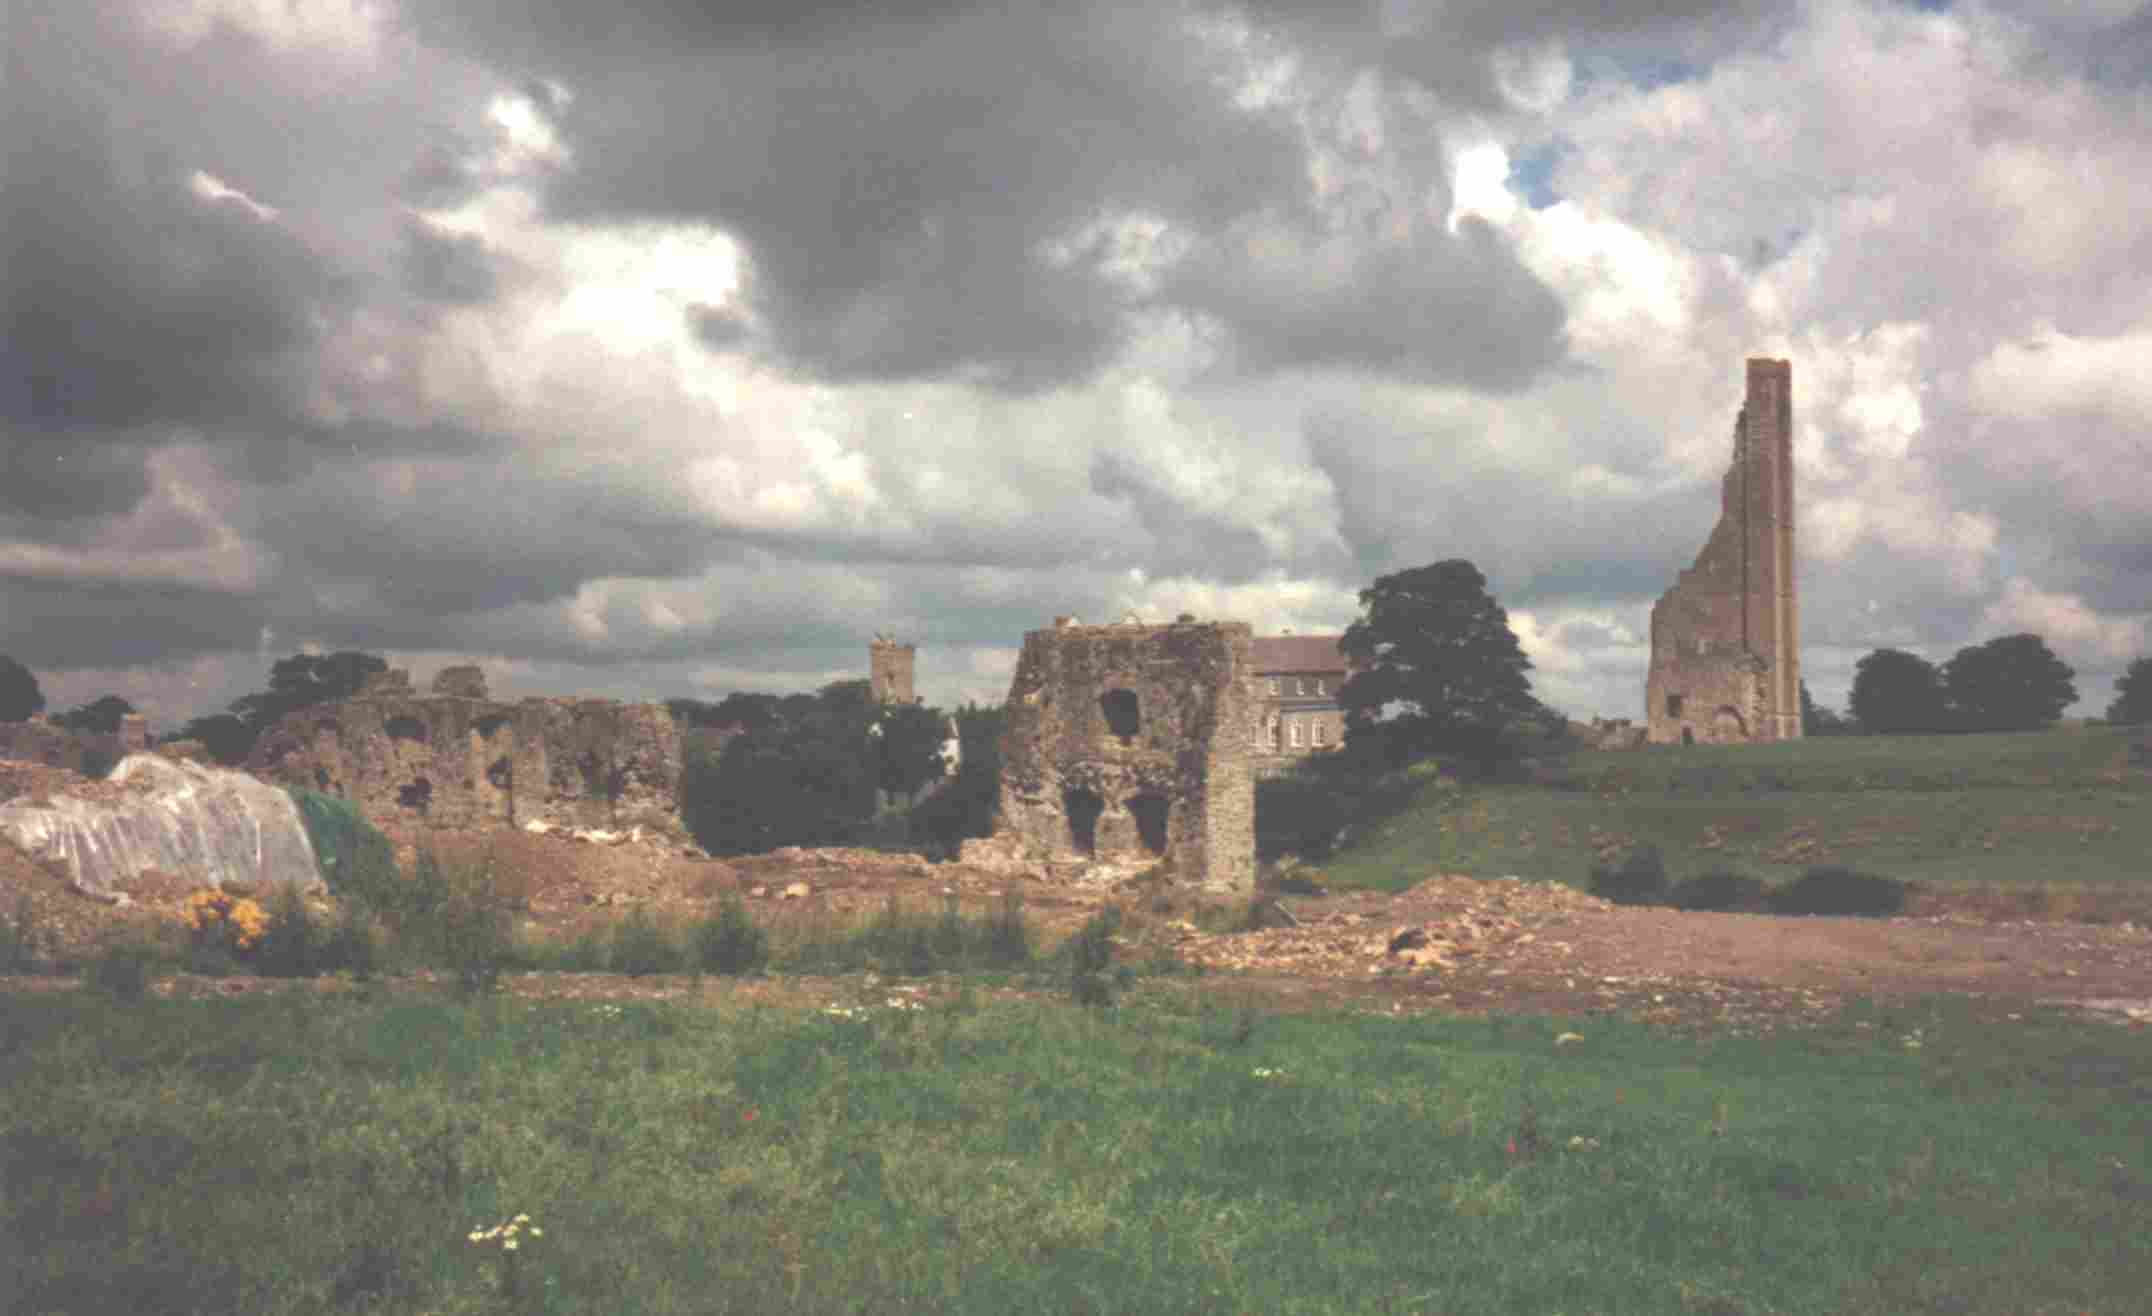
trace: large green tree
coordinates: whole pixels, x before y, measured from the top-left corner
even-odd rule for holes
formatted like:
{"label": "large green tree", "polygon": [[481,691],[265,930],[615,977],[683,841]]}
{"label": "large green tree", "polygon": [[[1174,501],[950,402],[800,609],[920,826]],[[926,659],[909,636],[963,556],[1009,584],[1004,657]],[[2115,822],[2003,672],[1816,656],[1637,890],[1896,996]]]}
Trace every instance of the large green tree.
{"label": "large green tree", "polygon": [[1846,735],[1850,729],[1845,718],[1833,709],[1815,703],[1804,680],[1800,684],[1799,691],[1804,737]]}
{"label": "large green tree", "polygon": [[2022,633],[1996,638],[1981,645],[1962,649],[1941,668],[1941,681],[1956,726],[1962,730],[1992,732],[2033,730],[2053,724],[2078,697],[2074,682],[2074,670],[2053,654],[2037,634]]}
{"label": "large green tree", "polygon": [[358,695],[370,676],[389,670],[384,657],[357,651],[342,651],[328,654],[296,654],[272,664],[268,691],[244,696],[229,708],[259,735],[286,714],[320,703]]}
{"label": "large green tree", "polygon": [[22,722],[45,709],[46,701],[35,676],[29,669],[11,657],[0,654],[0,722]]}
{"label": "large green tree", "polygon": [[2116,685],[2116,697],[2105,710],[2105,721],[2118,724],[2139,724],[2152,722],[2152,658],[2141,657],[2133,660]]}
{"label": "large green tree", "polygon": [[1891,647],[1874,650],[1858,661],[1849,701],[1851,714],[1863,730],[1871,734],[1933,733],[1945,730],[1951,723],[1939,673],[1933,664],[1914,654]]}
{"label": "large green tree", "polygon": [[1485,578],[1469,560],[1453,559],[1380,577],[1359,595],[1364,615],[1348,627],[1339,645],[1356,669],[1339,696],[1346,713],[1348,742],[1375,743],[1393,764],[1433,754],[1459,755],[1492,770],[1514,729],[1546,712],[1531,693],[1528,661],[1502,607],[1487,590]]}
{"label": "large green tree", "polygon": [[130,701],[115,695],[105,695],[92,702],[59,715],[54,719],[57,724],[73,730],[109,735],[118,734],[123,716],[137,711]]}

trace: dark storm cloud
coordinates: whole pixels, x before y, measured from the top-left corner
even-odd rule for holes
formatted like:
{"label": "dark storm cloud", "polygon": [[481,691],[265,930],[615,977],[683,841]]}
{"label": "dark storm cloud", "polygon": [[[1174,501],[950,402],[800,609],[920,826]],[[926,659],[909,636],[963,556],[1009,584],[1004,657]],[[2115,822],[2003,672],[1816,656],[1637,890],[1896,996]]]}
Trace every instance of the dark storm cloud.
{"label": "dark storm cloud", "polygon": [[1312,412],[1304,430],[1312,461],[1338,491],[1340,529],[1368,571],[1385,572],[1453,557],[1472,559],[1498,586],[1506,607],[1631,603],[1656,597],[1695,556],[1717,515],[1716,488],[1628,496],[1563,488],[1572,454],[1556,452],[1535,469],[1489,447],[1466,422],[1433,425],[1383,413],[1373,408],[1331,405]]}
{"label": "dark storm cloud", "polygon": [[404,225],[404,276],[409,290],[424,300],[460,305],[488,303],[495,295],[500,281],[494,259],[483,239],[475,235],[444,232],[416,217],[407,218]]}
{"label": "dark storm cloud", "polygon": [[[0,294],[5,320],[4,419],[48,431],[210,422],[285,409],[283,374],[314,343],[310,315],[348,303],[352,290],[284,227],[263,221],[240,199],[203,197],[190,186],[198,162],[183,149],[186,129],[198,128],[181,104],[155,105],[173,78],[110,33],[54,20],[23,24],[11,67],[8,164],[1,187]],[[102,75],[77,41],[110,61]]]}
{"label": "dark storm cloud", "polygon": [[255,648],[261,626],[270,619],[272,600],[180,585],[105,584],[77,579],[29,578],[0,574],[0,617],[34,617],[37,625],[7,628],[4,652],[37,671],[88,666],[122,668]]}
{"label": "dark storm cloud", "polygon": [[1371,241],[1353,262],[1349,277],[1329,282],[1256,270],[1238,244],[1220,243],[1173,274],[1165,298],[1217,316],[1235,329],[1242,365],[1259,370],[1331,366],[1369,369],[1426,383],[1503,390],[1521,387],[1563,356],[1564,308],[1554,294],[1523,266],[1490,226],[1468,215],[1454,236],[1422,218],[1406,242]]}
{"label": "dark storm cloud", "polygon": [[[1248,270],[1217,246],[1257,215],[1313,225],[1303,133],[1287,107],[1237,108],[1230,96],[1244,69],[1187,29],[1173,6],[996,7],[931,24],[906,10],[818,10],[804,17],[640,5],[596,22],[544,5],[426,13],[420,30],[480,47],[513,41],[534,76],[566,78],[574,92],[554,123],[576,162],[551,181],[547,201],[557,215],[582,219],[653,216],[714,222],[744,242],[748,296],[780,357],[828,380],[887,380],[957,373],[1002,390],[1026,391],[1086,377],[1120,346],[1131,295],[1108,274],[1114,242],[1096,223],[1131,214],[1162,221],[1208,250],[1165,294],[1219,316],[1244,336],[1244,362],[1256,368],[1343,362],[1506,387],[1558,354],[1559,307],[1490,232],[1424,233],[1401,247],[1374,247],[1350,287],[1314,290],[1289,277],[1243,295]],[[714,325],[716,346],[738,341]]]}
{"label": "dark storm cloud", "polygon": [[60,433],[24,426],[0,424],[0,536],[8,535],[7,522],[18,517],[33,528],[32,539],[63,538],[78,544],[100,518],[123,514],[135,507],[150,489],[138,445],[105,440],[86,432]]}
{"label": "dark storm cloud", "polygon": [[1094,457],[1089,475],[1091,492],[1104,499],[1125,504],[1150,539],[1132,556],[1153,576],[1195,575],[1228,585],[1253,578],[1273,564],[1268,548],[1252,527],[1204,512],[1147,478],[1146,472],[1120,454],[1103,451]]}

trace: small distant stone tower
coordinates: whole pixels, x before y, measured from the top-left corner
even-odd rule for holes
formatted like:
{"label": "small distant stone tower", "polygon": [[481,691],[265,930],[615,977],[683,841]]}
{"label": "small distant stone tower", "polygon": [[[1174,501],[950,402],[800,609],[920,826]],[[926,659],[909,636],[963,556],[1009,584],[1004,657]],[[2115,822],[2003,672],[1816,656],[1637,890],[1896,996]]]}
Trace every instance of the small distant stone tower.
{"label": "small distant stone tower", "polygon": [[870,644],[870,677],[872,693],[878,703],[912,704],[919,701],[914,691],[916,647],[908,643],[899,643],[886,634],[877,634]]}

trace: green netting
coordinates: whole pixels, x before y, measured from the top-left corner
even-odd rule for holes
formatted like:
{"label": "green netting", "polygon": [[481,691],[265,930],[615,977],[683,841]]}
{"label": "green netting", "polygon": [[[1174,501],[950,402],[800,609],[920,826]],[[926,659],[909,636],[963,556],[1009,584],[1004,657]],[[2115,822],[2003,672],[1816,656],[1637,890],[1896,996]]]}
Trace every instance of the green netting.
{"label": "green netting", "polygon": [[352,803],[339,797],[303,789],[291,789],[291,793],[312,844],[320,874],[332,889],[347,885],[354,871],[372,864],[392,873],[395,853],[389,840],[367,821]]}

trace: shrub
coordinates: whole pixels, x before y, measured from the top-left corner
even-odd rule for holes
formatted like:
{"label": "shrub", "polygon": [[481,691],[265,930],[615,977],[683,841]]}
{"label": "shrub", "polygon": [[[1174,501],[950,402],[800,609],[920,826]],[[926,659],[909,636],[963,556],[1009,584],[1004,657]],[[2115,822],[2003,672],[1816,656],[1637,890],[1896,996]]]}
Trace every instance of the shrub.
{"label": "shrub", "polygon": [[189,896],[186,906],[185,921],[192,939],[197,946],[222,948],[242,958],[257,948],[268,929],[269,917],[256,901],[213,887],[198,889]]}
{"label": "shrub", "polygon": [[32,973],[37,966],[44,932],[37,924],[30,893],[25,891],[20,893],[12,916],[0,917],[0,973]]}
{"label": "shrub", "polygon": [[1763,881],[1730,871],[1718,871],[1701,875],[1676,884],[1667,895],[1667,903],[1678,909],[1694,911],[1756,911],[1765,908],[1769,888]]}
{"label": "shrub", "polygon": [[1809,868],[1802,877],[1771,892],[1767,899],[1774,912],[1803,915],[1848,915],[1881,916],[1900,912],[1906,900],[1906,884],[1892,879],[1862,874],[1839,866]]}
{"label": "shrub", "polygon": [[1004,889],[1002,899],[989,917],[983,950],[984,957],[990,967],[1011,968],[1027,964],[1032,957],[1028,927],[1022,909],[1022,896],[1017,887],[1013,884]]}
{"label": "shrub", "polygon": [[1591,892],[1618,905],[1647,905],[1661,902],[1665,897],[1668,885],[1662,857],[1657,847],[1647,843],[1636,847],[1627,853],[1617,867],[1593,866],[1589,879]]}
{"label": "shrub", "polygon": [[1087,921],[1070,939],[1066,949],[1070,963],[1070,989],[1072,998],[1079,1004],[1098,1006],[1111,1005],[1114,982],[1108,973],[1113,952],[1112,938],[1120,923],[1120,909],[1109,904]]}
{"label": "shrub", "polygon": [[756,972],[767,964],[769,957],[768,939],[764,931],[753,922],[740,898],[735,893],[722,901],[717,917],[705,921],[695,930],[694,943],[696,960],[702,969],[722,975],[735,976]]}
{"label": "shrub", "polygon": [[497,887],[491,857],[475,865],[445,866],[429,848],[417,856],[403,928],[455,973],[459,987],[468,992],[493,991],[513,946],[511,909]]}
{"label": "shrub", "polygon": [[648,911],[638,908],[615,928],[612,949],[612,967],[614,972],[633,977],[678,972],[686,967],[687,954],[669,938]]}
{"label": "shrub", "polygon": [[140,1000],[147,994],[151,967],[159,957],[154,947],[139,938],[124,936],[106,942],[85,968],[84,980],[87,987],[115,1000],[130,1001]]}
{"label": "shrub", "polygon": [[273,899],[266,925],[252,956],[256,972],[264,976],[288,978],[310,977],[320,973],[324,936],[296,883],[286,883]]}
{"label": "shrub", "polygon": [[380,943],[371,918],[363,908],[346,905],[329,928],[321,947],[322,972],[348,970],[359,982],[371,979],[377,971],[381,957]]}
{"label": "shrub", "polygon": [[339,897],[354,898],[381,914],[398,911],[404,885],[395,863],[393,844],[347,800],[315,791],[295,790],[291,792],[314,851],[319,872]]}

